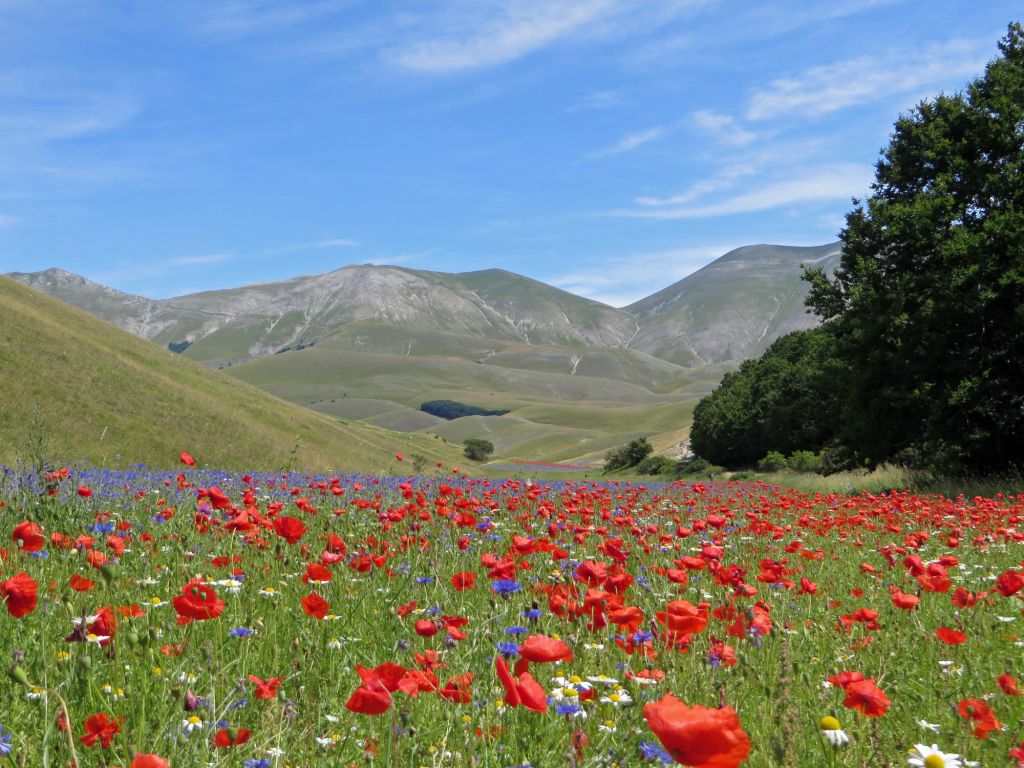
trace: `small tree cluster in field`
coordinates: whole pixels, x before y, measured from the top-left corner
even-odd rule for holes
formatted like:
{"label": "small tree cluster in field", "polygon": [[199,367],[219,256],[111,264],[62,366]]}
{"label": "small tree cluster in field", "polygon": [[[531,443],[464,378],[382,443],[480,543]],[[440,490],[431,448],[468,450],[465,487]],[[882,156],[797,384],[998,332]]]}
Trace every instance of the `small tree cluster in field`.
{"label": "small tree cluster in field", "polygon": [[777,451],[770,451],[757,462],[758,469],[765,472],[774,472],[788,470],[799,472],[821,472],[824,464],[822,455],[810,451],[793,451],[788,457]]}
{"label": "small tree cluster in field", "polygon": [[631,441],[624,446],[606,452],[605,457],[604,471],[608,472],[637,466],[653,452],[653,447],[644,436]]}
{"label": "small tree cluster in field", "polygon": [[434,400],[422,403],[419,410],[432,415],[449,420],[475,415],[482,416],[500,416],[509,413],[509,409],[487,409],[452,400]]}
{"label": "small tree cluster in field", "polygon": [[479,438],[471,438],[464,441],[464,455],[469,459],[475,461],[484,461],[488,459],[494,451],[494,445],[489,441]]}

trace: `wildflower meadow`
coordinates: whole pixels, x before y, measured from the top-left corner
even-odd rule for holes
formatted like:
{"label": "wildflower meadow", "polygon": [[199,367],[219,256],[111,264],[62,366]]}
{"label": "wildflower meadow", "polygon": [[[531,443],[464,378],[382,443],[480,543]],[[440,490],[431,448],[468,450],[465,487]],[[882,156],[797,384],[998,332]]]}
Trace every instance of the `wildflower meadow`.
{"label": "wildflower meadow", "polygon": [[634,766],[679,764],[701,768],[789,766],[1024,766],[1022,514],[1024,497],[950,498],[895,492],[877,495],[804,494],[762,484],[575,482],[475,479],[442,465],[430,476],[402,476],[400,456],[385,475],[228,474],[203,469],[185,452],[180,471],[8,470],[0,478],[0,634],[0,756],[13,765],[93,768],[367,766]]}

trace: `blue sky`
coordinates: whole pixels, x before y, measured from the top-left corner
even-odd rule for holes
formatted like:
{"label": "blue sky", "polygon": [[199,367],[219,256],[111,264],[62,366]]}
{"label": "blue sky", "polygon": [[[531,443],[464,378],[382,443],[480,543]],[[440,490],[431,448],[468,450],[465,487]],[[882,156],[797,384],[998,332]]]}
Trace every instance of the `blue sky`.
{"label": "blue sky", "polygon": [[172,2],[0,0],[0,272],[60,267],[129,292],[158,297],[321,272],[354,263],[393,264],[447,272],[503,267],[618,306],[648,295],[740,245],[764,242],[813,246],[835,240],[852,197],[865,195],[895,117],[940,91],[953,92],[981,73],[1010,21],[1022,19],[1018,2],[860,0],[731,2],[724,0],[180,0]]}

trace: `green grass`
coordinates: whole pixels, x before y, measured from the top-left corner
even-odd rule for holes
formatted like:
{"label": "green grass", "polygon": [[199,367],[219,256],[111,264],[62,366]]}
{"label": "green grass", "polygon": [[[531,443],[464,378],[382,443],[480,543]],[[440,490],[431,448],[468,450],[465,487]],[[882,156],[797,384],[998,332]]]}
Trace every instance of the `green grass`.
{"label": "green grass", "polygon": [[63,463],[82,461],[115,467],[140,462],[153,467],[175,466],[179,452],[186,449],[206,465],[225,468],[272,467],[374,469],[387,465],[395,452],[422,453],[432,460],[457,461],[459,451],[427,436],[401,434],[354,422],[345,423],[283,401],[231,377],[211,370],[101,322],[83,312],[5,278],[0,278],[0,433],[0,464],[40,458]]}

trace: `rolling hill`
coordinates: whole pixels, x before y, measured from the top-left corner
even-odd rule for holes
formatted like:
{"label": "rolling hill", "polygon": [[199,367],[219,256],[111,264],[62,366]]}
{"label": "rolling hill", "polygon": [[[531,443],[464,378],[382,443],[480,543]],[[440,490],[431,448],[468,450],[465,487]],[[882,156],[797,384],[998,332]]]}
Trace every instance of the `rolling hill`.
{"label": "rolling hill", "polygon": [[431,436],[399,434],[357,422],[345,423],[277,399],[245,383],[174,354],[98,320],[85,312],[0,276],[0,426],[0,464],[33,459],[41,441],[47,459],[63,463],[83,461],[111,467],[140,463],[153,467],[176,467],[180,451],[188,450],[205,466],[227,469],[268,469],[292,466],[299,469],[375,471],[394,463],[395,452],[420,453],[432,460],[455,461],[459,450]]}

